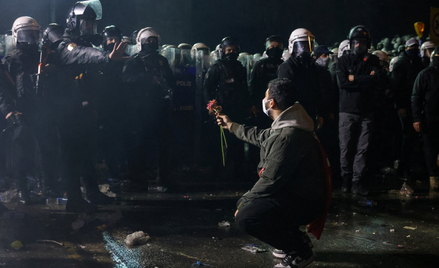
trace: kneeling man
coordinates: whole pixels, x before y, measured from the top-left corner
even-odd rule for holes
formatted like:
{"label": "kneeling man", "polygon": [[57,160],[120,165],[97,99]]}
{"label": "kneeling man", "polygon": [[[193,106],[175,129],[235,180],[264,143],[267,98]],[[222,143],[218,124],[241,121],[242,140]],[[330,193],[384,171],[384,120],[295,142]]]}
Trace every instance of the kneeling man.
{"label": "kneeling man", "polygon": [[293,83],[289,80],[285,78],[272,80],[269,85],[262,103],[262,107],[266,115],[274,120],[270,128],[261,130],[256,127],[250,127],[232,122],[226,115],[221,114],[217,115],[218,123],[242,140],[260,147],[260,162],[258,166],[259,179],[250,191],[243,195],[238,202],[235,215],[237,223],[243,231],[276,248],[276,252],[284,256],[283,261],[274,267],[305,267],[313,261],[314,255],[311,242],[307,235],[299,230],[299,226],[308,224],[320,217],[325,210],[327,193],[324,169],[322,157],[318,142],[314,135],[314,124],[300,103],[296,103],[296,93]]}

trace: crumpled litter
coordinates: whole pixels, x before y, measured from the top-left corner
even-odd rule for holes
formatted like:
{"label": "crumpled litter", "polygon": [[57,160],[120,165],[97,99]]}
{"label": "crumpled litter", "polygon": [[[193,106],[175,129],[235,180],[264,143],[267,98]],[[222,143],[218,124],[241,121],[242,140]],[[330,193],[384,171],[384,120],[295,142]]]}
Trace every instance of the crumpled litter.
{"label": "crumpled litter", "polygon": [[412,187],[411,187],[405,182],[404,182],[400,190],[391,190],[387,193],[394,194],[398,194],[402,196],[411,195],[412,195],[414,191]]}
{"label": "crumpled litter", "polygon": [[0,193],[0,201],[4,203],[8,203],[12,201],[13,199],[17,198],[17,189],[12,189],[14,190],[10,190],[3,192]]}
{"label": "crumpled litter", "polygon": [[110,197],[116,197],[116,194],[114,192],[110,191],[110,185],[108,184],[101,184],[103,185],[99,185],[99,190],[106,195]]}
{"label": "crumpled litter", "polygon": [[125,244],[129,247],[133,247],[133,246],[146,244],[151,238],[148,234],[143,232],[144,231],[138,231],[131,234],[127,235],[126,239],[124,240]]}
{"label": "crumpled litter", "polygon": [[402,227],[405,229],[416,230],[417,228],[418,227],[404,226],[406,227]]}
{"label": "crumpled litter", "polygon": [[258,247],[256,244],[248,244],[241,248],[244,250],[250,252],[254,254],[264,252],[268,251],[267,250],[263,248]]}

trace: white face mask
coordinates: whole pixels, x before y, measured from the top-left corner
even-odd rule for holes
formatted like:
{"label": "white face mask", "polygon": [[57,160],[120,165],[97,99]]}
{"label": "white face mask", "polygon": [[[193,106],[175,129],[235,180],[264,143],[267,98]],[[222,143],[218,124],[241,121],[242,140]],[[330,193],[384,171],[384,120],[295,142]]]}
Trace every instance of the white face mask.
{"label": "white face mask", "polygon": [[325,57],[327,58],[320,58],[316,60],[316,64],[317,64],[323,67],[328,67],[330,59],[328,58],[330,57]]}
{"label": "white face mask", "polygon": [[263,111],[269,118],[269,110],[271,110],[271,108],[266,109],[268,108],[266,108],[266,103],[272,100],[270,99],[265,101],[265,99],[262,99],[262,105]]}

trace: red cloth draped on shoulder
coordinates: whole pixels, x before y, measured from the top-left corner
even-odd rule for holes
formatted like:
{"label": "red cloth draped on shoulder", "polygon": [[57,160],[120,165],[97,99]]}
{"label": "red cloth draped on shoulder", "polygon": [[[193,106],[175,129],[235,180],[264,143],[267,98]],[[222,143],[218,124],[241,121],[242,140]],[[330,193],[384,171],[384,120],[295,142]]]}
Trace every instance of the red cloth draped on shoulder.
{"label": "red cloth draped on shoulder", "polygon": [[325,151],[323,147],[320,142],[321,141],[318,141],[320,150],[322,157],[323,166],[325,175],[325,179],[327,188],[327,193],[326,206],[324,212],[321,216],[308,225],[307,226],[307,231],[312,234],[319,240],[323,231],[325,224],[330,204],[332,200],[332,178],[330,164]]}

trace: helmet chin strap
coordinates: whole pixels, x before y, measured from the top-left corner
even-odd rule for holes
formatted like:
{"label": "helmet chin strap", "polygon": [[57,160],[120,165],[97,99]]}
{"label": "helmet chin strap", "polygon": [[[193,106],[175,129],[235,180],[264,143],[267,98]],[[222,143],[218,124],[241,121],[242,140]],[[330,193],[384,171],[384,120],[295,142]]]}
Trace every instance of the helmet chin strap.
{"label": "helmet chin strap", "polygon": [[312,51],[310,38],[308,35],[308,40],[310,51],[311,53]]}

